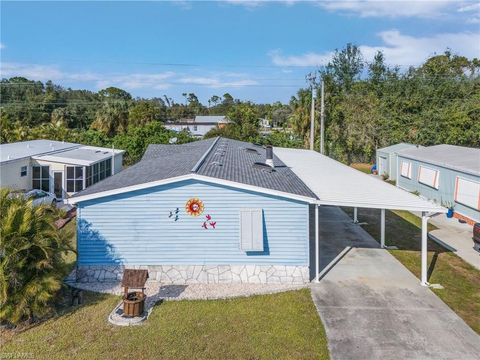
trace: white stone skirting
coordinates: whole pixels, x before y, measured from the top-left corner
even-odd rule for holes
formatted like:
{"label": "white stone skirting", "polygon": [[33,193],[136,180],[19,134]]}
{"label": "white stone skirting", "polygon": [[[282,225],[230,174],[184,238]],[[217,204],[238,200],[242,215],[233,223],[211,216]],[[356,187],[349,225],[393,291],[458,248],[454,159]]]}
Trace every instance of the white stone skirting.
{"label": "white stone skirting", "polygon": [[98,282],[108,282],[121,280],[124,268],[141,269],[147,269],[149,273],[149,280],[155,280],[164,284],[192,284],[201,283],[205,284],[226,283],[255,283],[278,284],[304,284],[309,282],[309,266],[268,265],[164,265],[142,266],[96,266],[78,266],[76,273],[76,281],[81,283]]}

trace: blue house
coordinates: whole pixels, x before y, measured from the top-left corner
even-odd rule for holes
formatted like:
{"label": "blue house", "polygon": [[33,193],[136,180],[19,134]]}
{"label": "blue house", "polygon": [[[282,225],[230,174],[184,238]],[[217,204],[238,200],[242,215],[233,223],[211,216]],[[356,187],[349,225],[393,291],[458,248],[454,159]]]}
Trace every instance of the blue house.
{"label": "blue house", "polygon": [[77,282],[106,281],[120,278],[124,268],[147,268],[151,278],[166,283],[214,283],[223,282],[290,283],[306,283],[315,277],[315,234],[312,230],[314,207],[317,197],[293,171],[272,154],[272,148],[223,138],[216,138],[180,145],[150,145],[140,162],[111,177],[91,186],[70,198],[69,202],[77,206],[77,229],[78,255]]}
{"label": "blue house", "polygon": [[398,171],[397,186],[408,191],[417,192],[422,196],[448,207],[453,207],[457,216],[471,222],[480,222],[480,149],[463,147],[451,145],[437,145],[435,146],[414,148],[403,150],[398,153]]}

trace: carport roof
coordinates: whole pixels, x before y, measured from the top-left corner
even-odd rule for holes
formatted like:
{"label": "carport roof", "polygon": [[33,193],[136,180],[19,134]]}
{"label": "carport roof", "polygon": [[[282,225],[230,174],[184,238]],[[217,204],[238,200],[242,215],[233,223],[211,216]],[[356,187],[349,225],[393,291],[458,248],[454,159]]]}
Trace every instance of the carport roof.
{"label": "carport roof", "polygon": [[293,171],[319,198],[318,204],[325,205],[386,209],[433,212],[447,212],[445,208],[378,179],[354,169],[328,157],[311,150],[280,148],[274,148],[275,155]]}

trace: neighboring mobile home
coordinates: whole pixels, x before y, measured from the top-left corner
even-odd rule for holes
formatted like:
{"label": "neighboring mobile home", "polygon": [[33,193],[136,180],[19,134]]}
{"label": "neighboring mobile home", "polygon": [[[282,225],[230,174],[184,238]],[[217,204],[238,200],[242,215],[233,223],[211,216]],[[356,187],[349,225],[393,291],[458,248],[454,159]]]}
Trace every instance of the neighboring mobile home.
{"label": "neighboring mobile home", "polygon": [[408,191],[419,193],[423,196],[447,207],[453,206],[456,214],[477,222],[480,222],[480,149],[463,147],[451,145],[438,145],[428,147],[407,149],[398,153],[398,177],[397,186]]}
{"label": "neighboring mobile home", "polygon": [[376,161],[378,173],[381,176],[388,176],[389,180],[395,181],[397,178],[397,171],[396,173],[397,165],[397,153],[402,150],[416,147],[417,146],[412,144],[406,143],[397,144],[382,148],[376,150]]}
{"label": "neighboring mobile home", "polygon": [[[273,154],[272,148],[224,138],[216,138],[180,145],[150,145],[140,162],[115,175],[76,194],[66,201],[77,206],[77,281],[86,282],[119,280],[125,268],[147,268],[152,280],[175,284],[232,282],[281,283],[306,283],[316,278],[320,271],[318,205],[356,206],[383,209],[395,209],[421,211],[427,224],[427,213],[444,212],[442,208],[313,151],[294,149],[274,149],[279,157]],[[424,227],[422,251],[426,255],[426,226]],[[426,269],[426,262],[422,262],[422,269]],[[422,275],[422,283],[426,283],[426,277]]]}
{"label": "neighboring mobile home", "polygon": [[23,191],[38,189],[53,193],[59,200],[67,197],[121,171],[124,151],[65,142],[46,140],[32,140],[0,145],[0,186]]}
{"label": "neighboring mobile home", "polygon": [[185,119],[176,121],[168,122],[164,125],[166,129],[173,130],[178,132],[185,131],[189,132],[192,136],[199,137],[203,137],[207,132],[216,127],[220,127],[224,126],[230,122],[225,116],[197,116],[193,119]]}

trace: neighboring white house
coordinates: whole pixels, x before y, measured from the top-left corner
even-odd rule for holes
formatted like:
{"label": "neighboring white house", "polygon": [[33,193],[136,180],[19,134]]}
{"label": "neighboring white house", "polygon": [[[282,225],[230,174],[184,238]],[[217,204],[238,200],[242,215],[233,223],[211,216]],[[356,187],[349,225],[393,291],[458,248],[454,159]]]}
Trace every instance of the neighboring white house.
{"label": "neighboring white house", "polygon": [[207,132],[216,127],[222,127],[229,123],[228,117],[224,116],[197,116],[193,119],[184,119],[177,121],[172,122],[168,122],[165,124],[165,128],[175,131],[179,132],[185,130],[189,132],[193,136],[199,137],[203,137]]}
{"label": "neighboring white house", "polygon": [[387,176],[391,180],[396,181],[397,177],[397,161],[398,153],[403,150],[407,149],[416,148],[417,145],[406,143],[399,143],[387,147],[381,148],[376,150],[376,161],[378,174],[382,176]]}
{"label": "neighboring white house", "polygon": [[57,141],[45,140],[32,140],[0,145],[0,187],[6,187],[16,190],[22,190],[41,189],[55,194],[58,199],[63,199],[122,170],[123,154],[125,150],[111,149]]}

